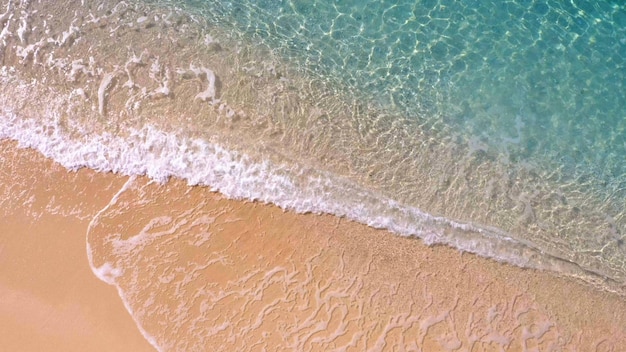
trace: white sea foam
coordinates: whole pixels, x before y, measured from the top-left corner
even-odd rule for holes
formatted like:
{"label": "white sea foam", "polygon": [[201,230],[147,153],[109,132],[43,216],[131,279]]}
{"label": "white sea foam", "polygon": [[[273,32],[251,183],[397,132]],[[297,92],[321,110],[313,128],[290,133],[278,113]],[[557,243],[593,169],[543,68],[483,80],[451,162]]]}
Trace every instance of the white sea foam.
{"label": "white sea foam", "polygon": [[[102,281],[117,288],[118,294],[127,310],[135,322],[138,329],[144,338],[158,351],[165,350],[157,343],[157,339],[147,331],[137,319],[137,317],[134,313],[131,302],[129,302],[128,297],[120,285],[115,281],[124,274],[123,269],[109,262],[105,262],[98,266],[94,263],[93,252],[88,239],[86,242],[86,251],[89,264],[93,273]],[[87,234],[91,232],[92,228],[97,224],[100,219],[100,215],[116,204],[121,194],[122,194],[131,187],[135,179],[132,175],[123,186],[119,189],[106,206],[99,211],[92,219],[88,225]]]}
{"label": "white sea foam", "polygon": [[204,140],[187,138],[164,132],[150,125],[129,131],[125,137],[104,133],[97,135],[86,135],[78,139],[70,138],[54,117],[35,119],[23,118],[11,111],[5,110],[0,117],[0,137],[18,141],[21,147],[34,148],[71,170],[87,167],[100,172],[112,172],[127,175],[145,175],[160,182],[165,182],[171,177],[183,178],[190,185],[208,186],[230,198],[272,203],[284,209],[304,213],[328,213],[349,218],[372,227],[387,229],[402,235],[420,237],[428,244],[442,243],[481,255],[523,266],[528,265],[527,259],[519,255],[520,247],[526,247],[496,229],[489,229],[430,215],[416,208],[404,206],[393,200],[361,187],[350,181],[322,171],[289,164],[276,164],[269,161],[256,161],[245,154],[227,149],[221,145]]}
{"label": "white sea foam", "polygon": [[[82,44],[108,37],[123,26],[106,29],[104,37],[90,36],[90,25],[99,21],[100,6],[94,15],[90,10],[53,30],[21,32],[18,27],[6,25],[0,39],[23,37],[31,44],[15,43],[17,58],[0,69],[4,94],[0,98],[0,138],[16,139],[22,146],[34,148],[72,170],[82,167],[128,175],[145,175],[162,183],[172,176],[184,179],[191,185],[206,185],[230,198],[261,201],[299,212],[328,213],[349,218],[376,228],[384,228],[399,234],[420,237],[428,244],[440,243],[517,265],[546,268],[562,271],[562,265],[575,260],[566,250],[550,251],[567,260],[551,257],[536,248],[547,248],[540,237],[516,233],[512,235],[498,229],[431,215],[396,201],[387,187],[387,196],[342,177],[282,159],[277,155],[252,156],[229,149],[224,145],[162,130],[150,125],[123,131],[123,136],[93,131],[75,121],[93,119],[103,123],[139,124],[143,121],[160,121],[148,112],[134,115],[157,98],[167,98],[178,104],[202,103],[211,110],[219,125],[246,119],[245,128],[267,125],[270,133],[281,120],[266,119],[263,115],[272,113],[272,109],[261,110],[259,121],[247,121],[249,111],[240,110],[223,90],[230,79],[223,66],[230,66],[217,60],[220,45],[209,35],[205,36],[205,45],[213,45],[211,59],[204,57],[190,60],[183,55],[162,61],[147,49],[140,46],[108,63],[110,58],[90,55],[92,48]],[[520,194],[494,191],[492,186],[488,193],[502,193],[498,197],[508,203],[507,214],[514,218],[516,200],[525,206],[522,220],[535,218],[531,202],[522,189]],[[516,122],[517,136],[501,138],[504,146],[519,143],[524,124],[520,114]],[[488,151],[488,146],[477,139],[470,142],[468,160],[474,151]],[[592,265],[581,264],[586,271],[606,264],[591,255],[586,258]],[[201,88],[194,92],[187,79],[199,80]],[[127,7],[126,3],[118,3],[110,12],[117,21],[118,7]],[[172,121],[193,121],[185,116],[171,116]],[[31,10],[18,12],[21,20],[34,19],[25,15]],[[9,6],[3,17],[17,16]],[[385,177],[387,181],[399,186],[403,181]],[[136,17],[128,26],[146,22]],[[166,27],[172,25],[164,13],[163,22]],[[346,134],[349,141],[358,139],[357,135]],[[273,93],[266,95],[267,101],[274,101]],[[273,67],[271,77],[272,83],[277,76]],[[239,48],[224,41],[224,47]],[[136,120],[126,119],[127,113],[135,116]],[[177,98],[196,97],[185,102]],[[411,200],[413,205],[429,203]],[[22,64],[33,68],[22,71]],[[450,176],[442,169],[440,176]],[[447,206],[443,201],[434,207]],[[475,197],[464,197],[463,203]],[[183,94],[174,96],[174,89]],[[287,94],[280,99],[291,100]],[[34,96],[40,103],[32,104]],[[70,56],[64,56],[71,46]],[[426,192],[425,197],[437,197]],[[169,103],[162,99],[161,106]],[[9,66],[19,62],[19,67]]]}

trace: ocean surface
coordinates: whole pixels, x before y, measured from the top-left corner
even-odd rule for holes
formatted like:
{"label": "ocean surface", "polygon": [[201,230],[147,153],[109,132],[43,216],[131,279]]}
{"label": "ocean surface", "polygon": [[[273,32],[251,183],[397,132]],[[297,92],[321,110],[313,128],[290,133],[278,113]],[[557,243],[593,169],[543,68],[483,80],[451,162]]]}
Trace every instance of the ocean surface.
{"label": "ocean surface", "polygon": [[[83,167],[132,175],[146,175],[163,183],[171,176],[185,179],[191,185],[207,185],[228,197],[266,202],[297,212],[329,213],[406,236],[416,236],[431,244],[439,243],[520,266],[551,270],[584,279],[603,289],[624,293],[626,282],[626,8],[622,1],[442,1],[321,1],[82,1],[2,1],[0,20],[1,87],[0,137],[18,140],[22,146],[33,147],[72,170]],[[110,282],[116,272],[103,264],[94,269]]]}
{"label": "ocean surface", "polygon": [[[17,140],[20,146],[34,148],[71,170],[86,168],[134,176],[143,174],[163,184],[173,177],[218,191],[228,198],[269,203],[294,212],[331,214],[404,236],[420,237],[426,244],[442,244],[504,262],[582,279],[598,288],[626,295],[626,52],[626,5],[619,1],[444,1],[278,1],[5,1],[0,1],[0,138]],[[92,221],[87,232],[87,251],[94,274],[115,286],[147,339],[159,350],[183,348],[170,333],[192,321],[191,331],[207,319],[205,306],[193,321],[196,298],[204,295],[219,302],[224,291],[208,292],[198,273],[227,263],[219,251],[202,256],[215,245],[207,236],[220,214],[203,213],[192,193],[185,193],[185,207],[175,215],[150,216],[174,202],[133,177]],[[238,292],[256,274],[263,286],[280,272],[292,279],[307,270],[269,269],[265,275],[242,272],[239,281],[223,281],[223,286]],[[165,292],[175,298],[188,285],[199,289],[180,299],[179,307],[158,306],[146,292]],[[174,330],[145,325],[152,313],[174,321]],[[219,322],[197,338],[227,330],[229,322]],[[177,250],[194,255],[180,265]],[[351,284],[341,289],[350,296],[358,293]],[[303,293],[313,271],[298,287]],[[233,319],[239,315],[238,300],[232,309]],[[240,220],[231,213],[224,224]],[[247,307],[248,294],[237,298]],[[343,283],[337,272],[326,273]]]}

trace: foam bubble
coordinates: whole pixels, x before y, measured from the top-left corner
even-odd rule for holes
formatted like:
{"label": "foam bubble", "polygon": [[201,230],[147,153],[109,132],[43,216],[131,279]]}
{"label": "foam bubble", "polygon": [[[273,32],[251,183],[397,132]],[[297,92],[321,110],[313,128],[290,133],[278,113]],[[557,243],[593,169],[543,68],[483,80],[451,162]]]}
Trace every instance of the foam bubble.
{"label": "foam bubble", "polygon": [[119,268],[113,267],[113,265],[107,262],[99,267],[92,267],[92,270],[97,277],[101,280],[111,285],[115,285],[116,279],[122,275],[123,271]]}

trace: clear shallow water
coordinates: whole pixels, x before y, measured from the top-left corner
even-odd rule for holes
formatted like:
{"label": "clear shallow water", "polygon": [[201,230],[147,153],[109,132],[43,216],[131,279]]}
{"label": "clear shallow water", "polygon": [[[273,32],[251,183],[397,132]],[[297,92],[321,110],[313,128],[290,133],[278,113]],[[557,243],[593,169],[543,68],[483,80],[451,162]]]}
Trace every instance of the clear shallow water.
{"label": "clear shallow water", "polygon": [[[624,185],[626,147],[626,102],[622,99],[626,77],[626,10],[620,2],[507,1],[503,2],[459,1],[296,1],[240,2],[187,2],[226,27],[266,43],[299,69],[332,82],[361,99],[378,104],[387,111],[393,111],[391,119],[406,119],[408,133],[414,132],[409,125],[418,124],[438,138],[455,137],[467,142],[505,163],[538,163],[548,168],[562,169],[562,176],[570,180],[582,179],[599,185],[595,191],[603,192],[608,184],[608,197]],[[623,190],[614,199],[624,198]]]}
{"label": "clear shallow water", "polygon": [[[238,1],[206,2],[185,2],[225,28],[266,44],[300,71],[328,82],[339,90],[384,111],[383,117],[392,127],[364,127],[387,141],[376,147],[391,150],[387,154],[373,152],[371,157],[359,156],[360,174],[368,173],[375,180],[370,185],[397,199],[419,207],[428,207],[415,176],[415,167],[425,167],[419,162],[393,172],[371,171],[375,163],[388,170],[410,159],[423,161],[422,156],[414,156],[411,149],[424,147],[411,136],[422,133],[443,143],[459,143],[470,157],[456,159],[459,165],[472,158],[467,167],[480,169],[484,159],[489,160],[488,167],[506,169],[510,183],[532,183],[531,187],[506,185],[497,190],[487,181],[484,194],[507,192],[524,206],[514,206],[517,220],[491,223],[522,238],[531,238],[538,247],[554,245],[545,236],[559,237],[558,242],[580,242],[573,251],[602,253],[599,248],[612,242],[618,257],[623,255],[626,188],[626,101],[623,96],[626,79],[626,7],[619,2],[508,1],[504,2],[462,1],[268,1],[246,3]],[[588,209],[601,210],[587,225],[593,229],[580,231],[572,228],[582,225],[575,220],[568,223],[559,222],[559,205],[569,207],[570,217],[575,218],[585,202]],[[437,214],[486,223],[484,215],[467,216],[467,210],[454,212],[449,203],[428,209]],[[534,224],[550,233],[525,237]],[[440,173],[454,177],[459,168],[451,168]],[[435,187],[442,191],[453,181],[445,180]],[[413,187],[413,191],[400,188],[401,184]],[[458,197],[471,196],[467,193],[456,193]],[[588,240],[595,245],[580,244]],[[588,195],[577,197],[580,191]]]}
{"label": "clear shallow water", "polygon": [[609,181],[625,174],[623,158],[626,153],[626,104],[622,98],[626,79],[626,8],[617,1],[588,2],[534,1],[485,2],[481,1],[265,1],[256,2],[223,1],[219,2],[189,2],[223,25],[265,42],[302,70],[340,81],[343,86],[363,98],[376,100],[386,108],[397,109],[410,119],[434,125],[441,123],[456,133],[477,138],[514,161],[547,157],[569,169],[590,170]]}
{"label": "clear shallow water", "polygon": [[[623,161],[626,154],[624,104],[620,99],[624,81],[624,6],[604,3],[587,7],[548,2],[379,2],[159,2],[159,10],[143,5],[154,2],[84,4],[71,16],[44,2],[36,5],[59,22],[47,21],[30,14],[29,2],[10,3],[2,22],[7,34],[4,45],[2,137],[16,139],[71,168],[85,167],[128,174],[146,174],[161,181],[173,176],[209,186],[233,198],[256,199],[301,212],[327,212],[406,235],[420,236],[428,243],[443,243],[517,265],[554,269],[619,291],[626,281],[626,249],[624,245],[626,184]],[[33,95],[48,104],[32,105]]]}

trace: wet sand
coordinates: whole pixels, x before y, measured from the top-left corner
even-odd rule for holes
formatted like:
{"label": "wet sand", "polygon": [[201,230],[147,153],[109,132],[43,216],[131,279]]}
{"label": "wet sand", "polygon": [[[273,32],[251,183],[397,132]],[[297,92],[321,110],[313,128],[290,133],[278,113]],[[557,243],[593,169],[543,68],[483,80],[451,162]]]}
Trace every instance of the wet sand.
{"label": "wet sand", "polygon": [[18,150],[13,142],[1,141],[0,146],[0,161],[3,170],[0,176],[0,330],[1,350],[12,351],[149,351],[154,350],[141,335],[119,298],[115,289],[98,280],[89,268],[85,247],[85,234],[89,220],[107,203],[123,180],[109,175],[99,175],[88,170],[71,173],[32,150],[22,149]]}
{"label": "wet sand", "polygon": [[[0,310],[0,339],[7,350],[30,351],[132,351],[155,350],[146,339],[168,351],[256,351],[260,350],[329,351],[420,351],[619,351],[626,342],[626,303],[623,297],[599,291],[573,279],[498,263],[442,246],[429,247],[415,239],[403,238],[329,215],[299,215],[259,203],[228,200],[204,187],[188,187],[183,181],[172,180],[165,184],[84,170],[69,172],[33,150],[17,149],[14,142],[0,143]],[[232,124],[255,126],[253,111],[273,126],[275,91],[257,87],[282,87],[284,81],[258,63],[258,75],[240,80],[225,73],[231,71],[228,46],[216,45],[185,16],[163,13],[158,26],[130,10],[111,1],[112,13],[94,2],[91,10],[71,0],[66,7],[50,2],[37,3],[42,13],[53,13],[59,22],[54,31],[46,33],[45,18],[27,15],[36,9],[23,2],[15,13],[25,23],[32,20],[30,40],[43,51],[13,53],[18,47],[7,48],[5,61],[18,66],[21,79],[44,77],[45,87],[11,80],[8,68],[3,105],[14,108],[37,129],[43,123],[33,117],[70,115],[87,128],[98,120],[104,127],[123,130],[154,112],[167,127],[171,116],[197,115],[229,130]],[[209,62],[223,86],[218,100],[207,71],[200,72],[193,62]],[[240,111],[231,109],[228,89],[251,95]],[[46,51],[54,52],[59,73],[42,70],[39,61]],[[97,51],[93,64],[87,59],[93,42],[113,49]],[[288,89],[283,98],[286,109],[301,89]],[[258,135],[258,129],[238,127],[232,133],[238,139],[246,139],[241,130]],[[73,12],[57,14],[64,7],[87,11],[81,16]],[[67,149],[55,149],[57,160],[64,159]],[[143,103],[142,115],[127,115]],[[199,41],[205,43],[202,55],[197,54]],[[162,64],[157,54],[172,57]],[[50,104],[31,104],[33,97]],[[153,49],[143,57],[144,44]],[[10,26],[19,34],[17,19]],[[71,71],[66,64],[79,60]],[[472,206],[471,197],[459,197]],[[82,30],[73,27],[76,18]],[[293,118],[287,108],[284,118]],[[125,50],[129,42],[135,51]],[[504,214],[491,212],[496,219]]]}
{"label": "wet sand", "polygon": [[[107,263],[118,271],[101,270],[102,277],[119,286],[142,329],[167,350],[271,350],[324,350],[527,351],[618,351],[626,341],[626,303],[622,297],[598,291],[575,280],[498,263],[443,246],[427,247],[418,240],[399,237],[331,216],[284,212],[273,206],[227,200],[203,187],[189,187],[177,180],[161,185],[141,178],[128,182],[126,177],[88,171],[69,172],[32,150],[17,149],[14,142],[1,142],[2,188],[0,267],[0,332],[5,348],[24,351],[121,350],[145,351],[152,350],[128,314],[114,288],[98,280],[89,268],[85,246],[86,233],[97,268]],[[88,233],[86,228],[98,212]]]}

